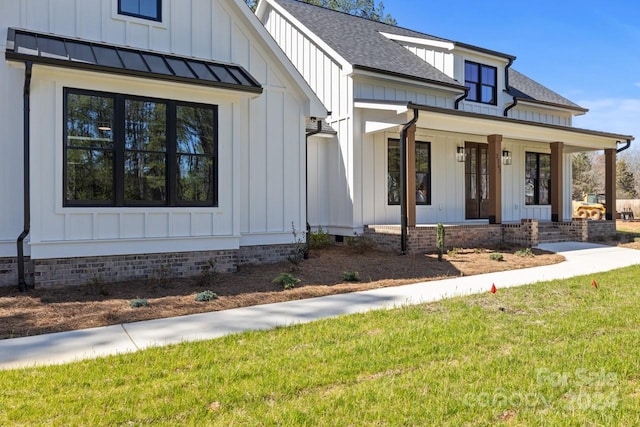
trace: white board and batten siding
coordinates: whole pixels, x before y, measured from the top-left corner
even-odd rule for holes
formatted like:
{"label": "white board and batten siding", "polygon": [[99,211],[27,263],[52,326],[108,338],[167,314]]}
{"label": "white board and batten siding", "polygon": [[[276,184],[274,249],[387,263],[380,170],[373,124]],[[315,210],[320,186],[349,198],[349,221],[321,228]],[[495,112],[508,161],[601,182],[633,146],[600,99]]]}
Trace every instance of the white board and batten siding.
{"label": "white board and batten siding", "polygon": [[318,40],[308,37],[296,24],[269,5],[262,18],[263,24],[312,89],[331,113],[326,122],[337,132],[336,138],[309,137],[308,151],[309,221],[312,226],[322,225],[331,232],[343,234],[347,230],[353,230],[353,205],[344,201],[357,199],[353,184],[358,166],[355,162],[359,159],[354,154],[353,90],[354,86],[353,80],[345,71],[345,67],[350,67],[334,52]]}
{"label": "white board and batten siding", "polygon": [[[263,85],[264,92],[260,95],[168,82],[35,65],[32,83],[32,127],[31,131],[32,207],[31,254],[33,258],[51,258],[157,252],[232,249],[245,245],[292,243],[291,227],[301,230],[305,228],[304,116],[309,104],[300,88],[235,5],[223,0],[163,0],[163,23],[117,15],[117,0],[3,0],[0,4],[0,38],[4,44],[8,26],[131,47],[242,65]],[[63,208],[63,200],[63,90],[67,87],[219,105],[218,208]],[[15,256],[15,240],[22,229],[22,166],[22,105],[0,105],[0,128],[12,141],[3,143],[2,177],[11,177],[17,185],[0,187],[2,217],[0,255]],[[24,67],[21,63],[0,63],[2,99],[22,100]],[[10,242],[13,249],[4,249]]]}

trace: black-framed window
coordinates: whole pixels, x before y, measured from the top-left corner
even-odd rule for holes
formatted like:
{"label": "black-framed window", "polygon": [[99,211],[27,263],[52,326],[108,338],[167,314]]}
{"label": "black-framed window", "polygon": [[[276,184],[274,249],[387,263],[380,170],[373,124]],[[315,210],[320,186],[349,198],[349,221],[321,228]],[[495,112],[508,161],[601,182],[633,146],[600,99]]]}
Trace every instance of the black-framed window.
{"label": "black-framed window", "polygon": [[217,106],[73,89],[65,88],[64,125],[64,206],[218,206],[217,160]]}
{"label": "black-framed window", "polygon": [[550,196],[551,186],[551,158],[550,154],[526,152],[525,159],[525,205],[549,205],[551,200]]}
{"label": "black-framed window", "polygon": [[162,0],[118,0],[118,13],[124,15],[157,21],[162,21]]}
{"label": "black-framed window", "polygon": [[[430,143],[428,142],[416,141],[415,156],[416,169],[415,178],[416,205],[431,205],[431,179],[430,172],[431,168]],[[388,139],[388,173],[387,177],[388,191],[388,205],[400,205],[400,141],[397,139]]]}
{"label": "black-framed window", "polygon": [[465,61],[465,84],[469,89],[469,93],[465,100],[488,104],[497,105],[497,68],[490,66],[469,61]]}

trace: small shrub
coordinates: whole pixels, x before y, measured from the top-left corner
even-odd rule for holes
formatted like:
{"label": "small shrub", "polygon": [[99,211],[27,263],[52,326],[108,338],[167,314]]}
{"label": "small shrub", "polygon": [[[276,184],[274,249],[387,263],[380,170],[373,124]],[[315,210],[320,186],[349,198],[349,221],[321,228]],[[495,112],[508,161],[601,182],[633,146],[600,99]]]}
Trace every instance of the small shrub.
{"label": "small shrub", "polygon": [[474,253],[477,254],[482,254],[486,252],[486,249],[482,248],[474,248]]}
{"label": "small shrub", "polygon": [[197,284],[201,286],[210,286],[214,284],[216,278],[217,272],[216,265],[217,263],[215,259],[209,258],[206,263],[202,268],[200,274],[197,279]]}
{"label": "small shrub", "polygon": [[208,302],[214,300],[218,298],[217,294],[209,290],[205,290],[205,291],[197,293],[195,297],[195,301],[200,302]]}
{"label": "small shrub", "polygon": [[290,255],[287,259],[290,263],[292,263],[295,269],[297,269],[300,263],[304,260],[307,253],[307,247],[305,242],[303,238],[299,237],[299,233],[295,228],[293,221],[291,224],[292,232],[294,239],[294,246]]}
{"label": "small shrub", "polygon": [[105,282],[101,276],[96,274],[92,276],[92,277],[87,284],[87,288],[89,293],[91,293],[94,297],[105,296],[111,295],[110,294],[109,290]]}
{"label": "small shrub", "polygon": [[437,231],[436,243],[438,256],[438,261],[442,261],[443,257],[445,242],[445,228],[443,224],[439,223],[438,222],[436,231]]}
{"label": "small shrub", "polygon": [[453,248],[447,251],[447,255],[450,257],[454,257],[458,255],[462,249],[460,248]]}
{"label": "small shrub", "polygon": [[531,248],[524,248],[515,252],[515,255],[521,257],[534,257],[534,253],[532,252]]}
{"label": "small shrub", "polygon": [[309,237],[309,245],[310,249],[320,249],[325,248],[331,245],[332,241],[331,242],[331,237],[328,233],[323,230],[321,226],[319,226],[316,232],[310,232]]}
{"label": "small shrub", "polygon": [[282,273],[276,277],[272,282],[282,285],[285,290],[291,289],[297,286],[302,280],[298,278],[289,273]]}
{"label": "small shrub", "polygon": [[349,282],[357,282],[361,279],[359,279],[359,274],[356,270],[352,272],[343,272],[342,277],[343,280]]}
{"label": "small shrub", "polygon": [[374,248],[374,242],[369,238],[363,235],[354,234],[354,237],[347,237],[347,246],[351,248],[354,253],[363,254]]}
{"label": "small shrub", "polygon": [[143,298],[137,298],[133,300],[132,299],[129,304],[131,308],[136,308],[145,307],[149,306],[148,300]]}
{"label": "small shrub", "polygon": [[634,242],[639,243],[640,243],[640,237],[635,237],[634,240]]}
{"label": "small shrub", "polygon": [[504,261],[504,257],[502,253],[496,252],[490,254],[489,258],[494,261]]}
{"label": "small shrub", "polygon": [[163,264],[155,270],[153,274],[149,278],[149,282],[154,285],[159,286],[165,286],[169,284],[170,279],[172,275],[172,271],[170,266]]}

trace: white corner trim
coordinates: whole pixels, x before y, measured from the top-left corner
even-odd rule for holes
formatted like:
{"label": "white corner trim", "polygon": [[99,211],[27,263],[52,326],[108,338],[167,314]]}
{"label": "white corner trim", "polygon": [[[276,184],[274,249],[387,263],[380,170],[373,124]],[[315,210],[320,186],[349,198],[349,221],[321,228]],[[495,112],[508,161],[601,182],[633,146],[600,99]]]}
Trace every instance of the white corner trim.
{"label": "white corner trim", "polygon": [[389,111],[393,111],[397,114],[403,114],[409,111],[407,106],[408,102],[404,104],[393,103],[377,102],[355,101],[354,106],[355,108],[366,109],[380,110]]}
{"label": "white corner trim", "polygon": [[388,39],[392,40],[408,43],[437,48],[448,50],[450,51],[454,49],[455,47],[454,43],[450,42],[440,41],[414,37],[400,35],[382,32],[378,32]]}

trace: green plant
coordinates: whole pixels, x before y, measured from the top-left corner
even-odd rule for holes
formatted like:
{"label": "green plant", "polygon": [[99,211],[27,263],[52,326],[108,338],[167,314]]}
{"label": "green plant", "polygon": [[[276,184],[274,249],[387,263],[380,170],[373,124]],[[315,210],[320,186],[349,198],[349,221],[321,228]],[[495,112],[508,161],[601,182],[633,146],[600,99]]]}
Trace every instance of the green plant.
{"label": "green plant", "polygon": [[289,273],[280,273],[272,282],[282,285],[285,290],[291,289],[297,286],[302,280],[298,278]]}
{"label": "green plant", "polygon": [[292,250],[290,254],[287,259],[294,267],[296,269],[298,268],[300,263],[304,260],[307,252],[307,247],[305,242],[303,238],[298,236],[299,234],[295,227],[294,223],[292,221],[291,225],[294,242]]}
{"label": "green plant", "polygon": [[205,290],[196,294],[195,299],[195,301],[200,302],[206,302],[214,300],[218,298],[217,294],[209,290]]}
{"label": "green plant", "polygon": [[217,274],[217,262],[214,258],[209,258],[203,266],[199,275],[196,281],[198,285],[203,286],[210,286],[214,284]]}
{"label": "green plant", "polygon": [[369,238],[363,235],[358,235],[354,233],[354,237],[347,237],[346,242],[348,247],[354,252],[359,254],[363,254],[370,250],[374,248],[374,242]]}
{"label": "green plant", "polygon": [[462,249],[460,248],[453,248],[447,251],[447,255],[451,257],[455,257],[455,256],[459,255],[459,254]]}
{"label": "green plant", "polygon": [[639,243],[640,243],[640,237],[635,237],[634,240],[634,242]]}
{"label": "green plant", "polygon": [[342,277],[343,280],[349,282],[356,282],[360,280],[358,271],[354,271],[352,272],[343,272]]}
{"label": "green plant", "polygon": [[149,306],[148,300],[143,298],[137,298],[133,300],[131,300],[129,304],[131,308],[136,308],[145,307]]}
{"label": "green plant", "polygon": [[165,264],[161,264],[158,268],[155,269],[153,274],[149,278],[150,283],[159,286],[164,286],[168,285],[171,277],[173,273],[172,272],[171,267]]}
{"label": "green plant", "polygon": [[502,253],[498,252],[495,252],[490,254],[489,258],[494,261],[504,261],[504,257]]}
{"label": "green plant", "polygon": [[309,247],[312,249],[320,249],[325,248],[331,245],[332,241],[331,240],[331,236],[326,232],[319,225],[317,231],[313,232],[314,231],[310,232],[309,237]]}
{"label": "green plant", "polygon": [[436,238],[436,242],[438,257],[438,261],[442,261],[445,243],[445,234],[446,234],[444,225],[438,222],[436,230],[437,234]]}
{"label": "green plant", "polygon": [[521,257],[534,257],[534,254],[531,248],[524,248],[515,252],[515,255]]}

